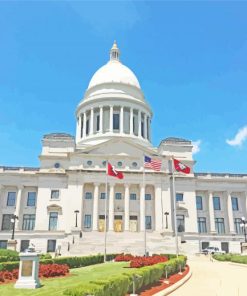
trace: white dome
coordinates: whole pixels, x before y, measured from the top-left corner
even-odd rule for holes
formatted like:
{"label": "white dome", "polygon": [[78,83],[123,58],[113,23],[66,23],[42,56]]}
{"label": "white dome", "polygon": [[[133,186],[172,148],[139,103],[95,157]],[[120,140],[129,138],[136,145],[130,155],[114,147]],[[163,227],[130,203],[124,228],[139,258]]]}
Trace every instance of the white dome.
{"label": "white dome", "polygon": [[88,89],[97,85],[99,85],[105,83],[112,83],[112,82],[128,84],[136,87],[140,89],[140,85],[135,75],[129,68],[125,66],[120,62],[116,60],[110,60],[107,64],[101,67],[93,76],[89,84]]}

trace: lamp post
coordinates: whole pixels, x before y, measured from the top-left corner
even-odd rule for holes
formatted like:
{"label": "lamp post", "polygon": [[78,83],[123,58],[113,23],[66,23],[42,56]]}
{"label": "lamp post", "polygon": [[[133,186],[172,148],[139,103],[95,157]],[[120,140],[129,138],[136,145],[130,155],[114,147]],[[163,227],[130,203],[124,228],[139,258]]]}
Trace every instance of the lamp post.
{"label": "lamp post", "polygon": [[75,227],[79,226],[78,225],[77,220],[77,216],[79,212],[79,210],[75,210],[74,213],[76,214]]}
{"label": "lamp post", "polygon": [[18,221],[18,216],[14,214],[11,219],[12,227],[12,235],[11,239],[14,240],[15,230],[15,224],[17,219]]}
{"label": "lamp post", "polygon": [[244,233],[245,243],[247,242],[247,235],[246,230],[247,222],[245,217],[242,217],[241,220],[241,224],[240,225],[243,229]]}
{"label": "lamp post", "polygon": [[168,218],[169,212],[165,212],[164,214],[166,217],[166,229],[168,229]]}

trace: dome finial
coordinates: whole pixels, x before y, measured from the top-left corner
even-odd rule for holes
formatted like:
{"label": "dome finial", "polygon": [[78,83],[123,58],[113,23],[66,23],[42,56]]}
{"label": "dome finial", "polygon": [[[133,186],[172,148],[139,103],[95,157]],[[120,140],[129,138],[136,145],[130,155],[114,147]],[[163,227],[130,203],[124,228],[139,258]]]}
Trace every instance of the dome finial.
{"label": "dome finial", "polygon": [[110,61],[119,61],[120,53],[120,51],[117,45],[116,41],[115,39],[112,47],[110,51]]}

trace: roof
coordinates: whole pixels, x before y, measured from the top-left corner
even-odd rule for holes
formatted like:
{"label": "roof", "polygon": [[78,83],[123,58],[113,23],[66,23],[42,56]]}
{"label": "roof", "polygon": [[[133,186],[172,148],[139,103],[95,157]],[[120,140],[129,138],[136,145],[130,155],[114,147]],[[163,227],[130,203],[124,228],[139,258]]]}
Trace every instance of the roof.
{"label": "roof", "polygon": [[190,144],[191,146],[191,141],[186,139],[174,137],[169,137],[164,139],[163,139],[160,144],[161,145],[163,143],[175,143],[179,144],[177,143]]}
{"label": "roof", "polygon": [[43,136],[43,138],[48,139],[73,139],[74,141],[74,136],[71,135],[66,133],[49,133],[51,134],[47,134]]}

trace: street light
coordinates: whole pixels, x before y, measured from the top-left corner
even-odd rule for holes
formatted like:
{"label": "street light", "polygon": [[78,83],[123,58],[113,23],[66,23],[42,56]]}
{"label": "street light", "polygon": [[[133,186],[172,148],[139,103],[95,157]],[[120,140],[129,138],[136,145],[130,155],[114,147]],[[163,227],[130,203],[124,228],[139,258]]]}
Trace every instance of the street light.
{"label": "street light", "polygon": [[247,222],[244,216],[243,218],[242,216],[241,220],[241,224],[239,225],[243,228],[245,240],[245,244],[247,241],[247,237],[246,228]]}
{"label": "street light", "polygon": [[77,216],[79,212],[79,210],[75,210],[74,212],[76,215],[75,227],[79,226],[77,224]]}
{"label": "street light", "polygon": [[13,224],[12,227],[12,235],[11,239],[14,240],[15,230],[15,224],[17,219],[18,221],[18,216],[14,214],[13,216],[12,214],[11,223]]}
{"label": "street light", "polygon": [[165,212],[164,214],[166,217],[166,229],[168,229],[168,218],[169,212]]}

